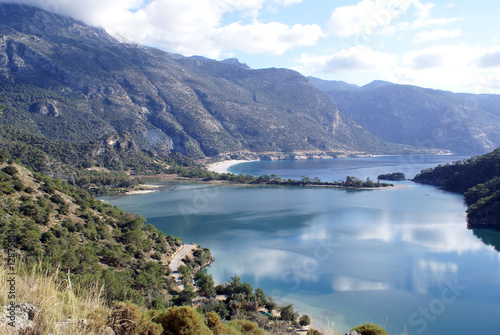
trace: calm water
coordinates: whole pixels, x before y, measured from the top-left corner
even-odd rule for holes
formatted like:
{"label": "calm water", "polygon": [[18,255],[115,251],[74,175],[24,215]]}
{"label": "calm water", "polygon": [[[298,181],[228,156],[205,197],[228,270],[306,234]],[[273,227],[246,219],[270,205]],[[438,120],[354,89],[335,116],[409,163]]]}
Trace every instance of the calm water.
{"label": "calm water", "polygon": [[[336,330],[345,332],[355,325],[370,322],[381,324],[392,334],[425,334],[434,335],[451,334],[498,333],[500,310],[500,253],[466,229],[465,206],[461,196],[407,181],[402,183],[405,187],[388,190],[357,191],[322,188],[301,188],[250,186],[209,186],[201,184],[172,183],[157,193],[104,199],[125,210],[140,213],[161,230],[182,237],[185,242],[195,242],[210,248],[217,260],[209,269],[216,282],[225,282],[235,273],[255,286],[259,286],[283,303],[293,303],[297,309],[314,317],[316,326],[333,324]],[[374,158],[310,161],[292,161],[245,163],[233,167],[232,172],[257,174],[274,173],[282,177],[299,178],[303,175],[328,180],[344,179],[346,175],[375,178],[380,173],[400,171],[411,177],[421,169],[464,157],[378,157]],[[481,239],[494,244],[500,240],[497,232],[480,231]]]}

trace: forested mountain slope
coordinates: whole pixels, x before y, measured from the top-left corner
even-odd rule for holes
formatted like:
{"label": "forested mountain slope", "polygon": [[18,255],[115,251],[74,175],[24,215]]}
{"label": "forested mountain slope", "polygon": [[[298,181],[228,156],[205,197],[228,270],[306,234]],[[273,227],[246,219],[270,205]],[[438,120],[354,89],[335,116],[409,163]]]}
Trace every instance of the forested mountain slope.
{"label": "forested mountain slope", "polygon": [[463,161],[459,161],[443,166],[438,166],[432,169],[424,170],[412,180],[416,182],[438,185],[446,190],[463,193],[468,206],[467,214],[468,224],[469,227],[495,227],[500,228],[500,148],[498,148],[490,153]]}
{"label": "forested mountain slope", "polygon": [[[172,236],[167,236],[151,225],[145,225],[145,220],[139,215],[124,212],[117,208],[95,199],[82,189],[31,171],[9,160],[8,155],[3,150],[0,154],[0,243],[4,252],[9,245],[9,239],[16,241],[14,247],[24,261],[34,264],[41,261],[45,268],[59,268],[63,273],[69,271],[75,283],[93,281],[105,284],[104,295],[109,300],[122,300],[127,298],[137,303],[151,304],[151,299],[157,297],[168,300],[168,291],[176,286],[169,276],[168,259],[182,243],[180,239]],[[155,295],[149,296],[153,290]]]}

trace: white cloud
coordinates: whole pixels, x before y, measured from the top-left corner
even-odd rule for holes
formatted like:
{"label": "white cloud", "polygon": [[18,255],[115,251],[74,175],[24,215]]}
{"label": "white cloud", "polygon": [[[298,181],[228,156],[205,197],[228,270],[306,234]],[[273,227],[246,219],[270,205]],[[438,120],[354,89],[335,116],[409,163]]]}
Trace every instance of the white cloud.
{"label": "white cloud", "polygon": [[274,0],[274,1],[276,4],[286,6],[298,3],[300,3],[304,0]]}
{"label": "white cloud", "polygon": [[[302,0],[172,0],[152,0],[145,5],[143,0],[88,0],[84,1],[70,0],[20,0],[16,2],[32,5],[81,20],[91,25],[104,27],[109,33],[143,44],[155,46],[171,52],[175,52],[187,55],[201,55],[213,58],[236,51],[242,51],[248,53],[278,55],[296,47],[314,45],[322,34],[321,28],[316,24],[306,25],[296,24],[292,26],[277,22],[260,23],[258,19],[259,13],[264,7],[277,7],[288,6],[301,2]],[[248,24],[240,22],[223,23],[226,14],[237,13],[239,18],[253,18],[253,22]]]}
{"label": "white cloud", "polygon": [[331,73],[361,71],[367,71],[382,70],[385,68],[391,68],[394,64],[394,56],[383,52],[377,52],[366,46],[359,46],[341,50],[331,55],[315,56],[304,54],[301,57],[297,62],[300,64],[297,70],[303,73],[308,74],[316,72]]}
{"label": "white cloud", "polygon": [[440,45],[407,52],[399,55],[376,51],[368,47],[359,46],[341,50],[333,54],[327,55],[316,55],[304,54],[296,61],[299,65],[294,69],[306,75],[330,74],[335,73],[337,80],[348,80],[349,74],[365,72],[369,73],[372,79],[379,79],[404,84],[474,93],[500,93],[500,45],[484,48],[463,43],[458,45]]}
{"label": "white cloud", "polygon": [[266,23],[255,22],[249,25],[242,25],[238,23],[234,23],[217,29],[209,35],[209,39],[213,40],[220,47],[227,50],[239,50],[249,54],[267,54],[278,55],[282,54],[286,51],[301,46],[308,46],[315,45],[322,34],[321,26],[315,25],[305,25],[297,24],[292,27],[281,23],[276,22]]}
{"label": "white cloud", "polygon": [[462,35],[462,33],[461,29],[456,28],[458,29],[449,30],[443,29],[435,29],[431,31],[423,31],[417,34],[412,42],[416,43],[420,43],[428,41],[432,41],[441,39],[446,38],[451,38],[458,37]]}
{"label": "white cloud", "polygon": [[[314,45],[322,34],[321,28],[317,25],[302,25],[298,24],[291,26],[277,22],[262,23],[255,19],[249,25],[236,22],[223,25],[222,21],[224,14],[236,11],[243,11],[242,16],[246,14],[254,17],[264,4],[266,0],[241,1],[237,0],[154,0],[147,7],[136,12],[132,18],[107,28],[115,33],[122,34],[142,43],[156,46],[169,51],[176,52],[186,55],[201,55],[213,58],[219,58],[221,54],[239,51],[251,54],[261,54],[278,55],[296,47]],[[284,5],[290,4],[297,1],[288,1],[276,0],[272,2]]]}
{"label": "white cloud", "polygon": [[[393,35],[396,31],[401,30],[419,29],[431,26],[445,26],[452,22],[459,20],[459,18],[433,18],[430,11],[436,6],[430,2],[421,3],[421,0],[363,0],[355,5],[340,7],[336,8],[332,14],[326,26],[326,31],[331,34],[344,38],[358,35],[370,36],[375,34],[382,35]],[[415,19],[411,22],[401,21],[405,14],[409,14],[412,8]],[[456,30],[452,33],[457,34]]]}
{"label": "white cloud", "polygon": [[411,30],[420,29],[433,26],[445,26],[451,23],[463,19],[454,17],[452,18],[448,18],[444,17],[436,18],[431,17],[431,10],[436,6],[432,3],[428,2],[423,4],[419,2],[414,4],[416,12],[415,15],[416,19],[412,22],[402,22],[397,24],[397,29],[406,30]]}
{"label": "white cloud", "polygon": [[407,11],[412,6],[419,4],[419,0],[402,0],[398,1],[392,0],[363,0],[356,5],[350,6],[339,7],[334,10],[327,25],[328,31],[333,34],[343,37],[353,36],[359,34],[372,34],[376,29],[389,25],[395,19],[399,17]]}
{"label": "white cloud", "polygon": [[407,83],[427,87],[438,87],[452,89],[460,87],[462,91],[467,91],[473,93],[494,93],[500,82],[500,67],[495,70],[491,68],[483,69],[480,67],[485,64],[485,59],[499,51],[499,47],[483,48],[463,43],[459,45],[441,45],[410,52],[398,58],[397,66],[391,71],[392,77],[384,79],[402,83]]}

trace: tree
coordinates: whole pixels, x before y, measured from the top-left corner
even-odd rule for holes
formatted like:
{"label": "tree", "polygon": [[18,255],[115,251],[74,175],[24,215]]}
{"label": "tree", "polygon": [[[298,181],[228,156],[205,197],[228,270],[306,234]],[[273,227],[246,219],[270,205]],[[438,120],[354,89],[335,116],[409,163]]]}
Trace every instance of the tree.
{"label": "tree", "polygon": [[0,164],[1,164],[11,159],[10,153],[8,151],[4,150],[0,150]]}
{"label": "tree", "polygon": [[179,267],[178,265],[178,272],[182,278],[187,280],[190,279],[190,272],[188,267],[184,265],[180,265]]}
{"label": "tree", "polygon": [[293,304],[291,304],[281,308],[280,313],[280,319],[286,321],[294,321],[296,320],[298,316],[298,312],[295,312],[293,308]]}
{"label": "tree", "polygon": [[262,288],[259,287],[255,289],[255,293],[254,294],[257,299],[259,299],[259,301],[261,305],[265,305],[267,302],[265,295],[265,293],[262,289]]}
{"label": "tree", "polygon": [[271,174],[270,179],[271,182],[279,182],[281,179],[275,174]]}
{"label": "tree", "polygon": [[241,293],[240,292],[241,282],[241,278],[237,275],[236,275],[232,277],[230,282],[229,283],[226,287],[226,295],[229,296],[233,294]]}
{"label": "tree", "polygon": [[185,290],[182,291],[177,298],[175,303],[178,305],[191,306],[192,302],[192,301],[196,296],[196,294],[193,289],[192,286],[186,286]]}
{"label": "tree", "polygon": [[269,313],[273,313],[272,312],[276,307],[277,306],[272,297],[269,297],[267,302],[266,302],[265,306]]}
{"label": "tree", "polygon": [[312,179],[308,177],[304,176],[301,176],[301,181],[306,184],[310,184],[312,181]]}
{"label": "tree", "polygon": [[309,316],[304,314],[305,315],[302,315],[299,319],[299,324],[302,326],[306,326],[310,324],[311,322],[310,318]]}
{"label": "tree", "polygon": [[194,281],[195,279],[195,284],[199,289],[199,294],[203,296],[209,297],[214,296],[216,295],[213,278],[212,275],[206,274],[207,273],[198,272],[195,276]]}

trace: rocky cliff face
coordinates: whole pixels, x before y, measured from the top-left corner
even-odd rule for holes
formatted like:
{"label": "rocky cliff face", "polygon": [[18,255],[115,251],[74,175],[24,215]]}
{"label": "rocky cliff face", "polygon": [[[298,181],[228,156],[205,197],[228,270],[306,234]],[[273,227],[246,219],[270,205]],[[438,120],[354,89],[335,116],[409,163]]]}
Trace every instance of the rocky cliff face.
{"label": "rocky cliff face", "polygon": [[378,137],[388,142],[412,145],[421,147],[446,149],[458,153],[484,153],[493,150],[500,145],[500,96],[492,95],[457,94],[450,92],[440,91],[405,85],[398,85],[381,81],[376,81],[362,87],[337,82],[323,81],[313,78],[313,82],[327,94],[338,107],[340,111],[354,120]]}
{"label": "rocky cliff face", "polygon": [[36,8],[3,3],[0,7],[0,80],[4,102],[6,108],[2,122],[14,125],[48,137],[72,141],[86,141],[126,131],[130,133],[139,147],[162,153],[175,151],[194,157],[225,155],[237,152],[247,153],[274,152],[386,152],[394,149],[339,113],[335,105],[303,76],[291,70],[277,69],[253,70],[233,59],[220,62],[200,57],[184,57],[137,45],[121,44],[102,30],[87,26],[70,18],[48,13]]}

